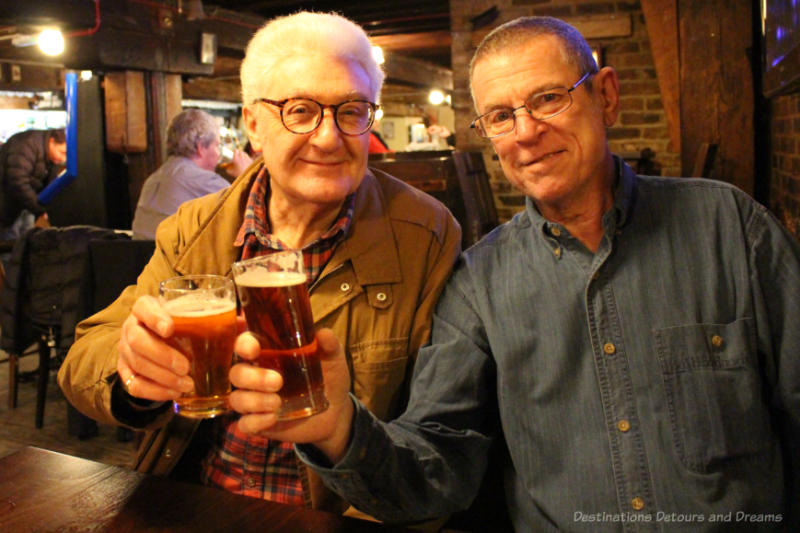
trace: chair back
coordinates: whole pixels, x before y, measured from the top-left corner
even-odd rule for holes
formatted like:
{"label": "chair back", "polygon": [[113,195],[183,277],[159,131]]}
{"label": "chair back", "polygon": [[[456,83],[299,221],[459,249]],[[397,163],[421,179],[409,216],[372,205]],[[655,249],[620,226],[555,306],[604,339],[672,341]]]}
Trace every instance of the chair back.
{"label": "chair back", "polygon": [[135,284],[139,275],[150,259],[155,248],[155,242],[151,240],[94,240],[89,242],[89,249],[92,289],[92,301],[91,314],[103,309],[113,302],[127,286]]}

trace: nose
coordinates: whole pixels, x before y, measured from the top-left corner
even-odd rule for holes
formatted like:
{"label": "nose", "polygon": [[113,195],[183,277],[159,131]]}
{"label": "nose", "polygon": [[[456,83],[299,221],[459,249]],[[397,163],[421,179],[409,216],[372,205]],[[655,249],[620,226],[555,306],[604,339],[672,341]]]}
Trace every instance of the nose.
{"label": "nose", "polygon": [[534,118],[527,108],[523,107],[515,111],[515,128],[514,133],[518,142],[523,141],[536,141],[547,128],[546,121]]}
{"label": "nose", "polygon": [[328,151],[334,151],[342,144],[342,134],[339,130],[335,122],[334,117],[333,110],[326,108],[323,112],[322,120],[318,128],[312,134],[312,140],[313,144],[321,149]]}

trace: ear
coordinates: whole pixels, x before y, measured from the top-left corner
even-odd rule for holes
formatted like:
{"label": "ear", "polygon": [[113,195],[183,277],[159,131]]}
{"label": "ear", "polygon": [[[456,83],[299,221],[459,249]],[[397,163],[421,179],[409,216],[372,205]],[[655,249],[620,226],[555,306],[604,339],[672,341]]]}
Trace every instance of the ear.
{"label": "ear", "polygon": [[253,150],[257,151],[262,151],[262,142],[257,133],[257,123],[255,109],[250,106],[246,105],[242,109],[242,116],[247,135]]}
{"label": "ear", "polygon": [[613,68],[608,66],[602,68],[594,77],[592,81],[593,90],[600,101],[602,105],[602,111],[605,126],[610,127],[616,122],[619,112],[619,85],[617,73]]}

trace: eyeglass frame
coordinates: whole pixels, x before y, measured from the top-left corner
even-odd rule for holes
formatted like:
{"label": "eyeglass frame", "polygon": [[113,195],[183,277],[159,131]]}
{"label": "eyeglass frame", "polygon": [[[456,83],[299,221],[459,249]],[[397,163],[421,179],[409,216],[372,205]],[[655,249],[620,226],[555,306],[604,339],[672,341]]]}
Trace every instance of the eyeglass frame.
{"label": "eyeglass frame", "polygon": [[[259,98],[253,101],[254,104],[262,102],[276,106],[280,109],[280,116],[281,122],[285,129],[291,133],[298,135],[304,135],[309,134],[317,130],[322,123],[325,109],[331,108],[334,122],[339,132],[346,136],[355,137],[362,135],[368,132],[374,123],[376,111],[380,108],[380,105],[363,99],[354,99],[345,101],[338,104],[323,104],[313,99],[304,97],[293,97],[278,101],[267,98]],[[283,115],[283,111],[286,103],[291,100],[306,100],[314,103],[319,106],[321,111],[317,121],[313,128],[306,132],[295,132],[286,125]],[[356,134],[348,133],[342,130],[337,117],[339,108],[344,105],[355,102],[368,104],[372,111],[371,117],[368,126],[360,133]]]}
{"label": "eyeglass frame", "polygon": [[480,115],[470,123],[470,128],[474,129],[479,137],[487,139],[492,139],[504,136],[510,134],[515,130],[517,121],[516,110],[525,109],[529,116],[538,120],[547,120],[556,116],[566,111],[572,106],[573,102],[572,92],[591,76],[598,73],[596,72],[588,71],[571,87],[566,90],[569,97],[569,104],[562,109],[555,113],[544,117],[534,117],[532,111],[527,108],[527,103],[535,97],[539,95],[547,92],[547,90],[536,93],[528,97],[523,105],[510,109],[511,114],[512,126],[509,131],[490,136],[481,135],[480,131],[477,124],[482,118],[497,111],[499,109],[494,109],[486,113]]}

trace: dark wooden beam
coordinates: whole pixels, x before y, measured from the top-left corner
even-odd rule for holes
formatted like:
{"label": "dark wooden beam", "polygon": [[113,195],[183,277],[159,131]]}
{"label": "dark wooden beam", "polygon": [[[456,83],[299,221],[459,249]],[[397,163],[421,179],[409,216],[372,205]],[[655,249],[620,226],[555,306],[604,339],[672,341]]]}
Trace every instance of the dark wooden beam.
{"label": "dark wooden beam", "polygon": [[661,98],[667,120],[671,147],[676,152],[680,153],[681,149],[680,97],[679,78],[679,39],[677,17],[677,0],[640,0],[645,19],[660,90]]}
{"label": "dark wooden beam", "polygon": [[453,79],[452,70],[424,61],[394,53],[385,54],[386,60],[384,65],[387,81],[417,87],[436,88],[448,91],[453,91]]}

